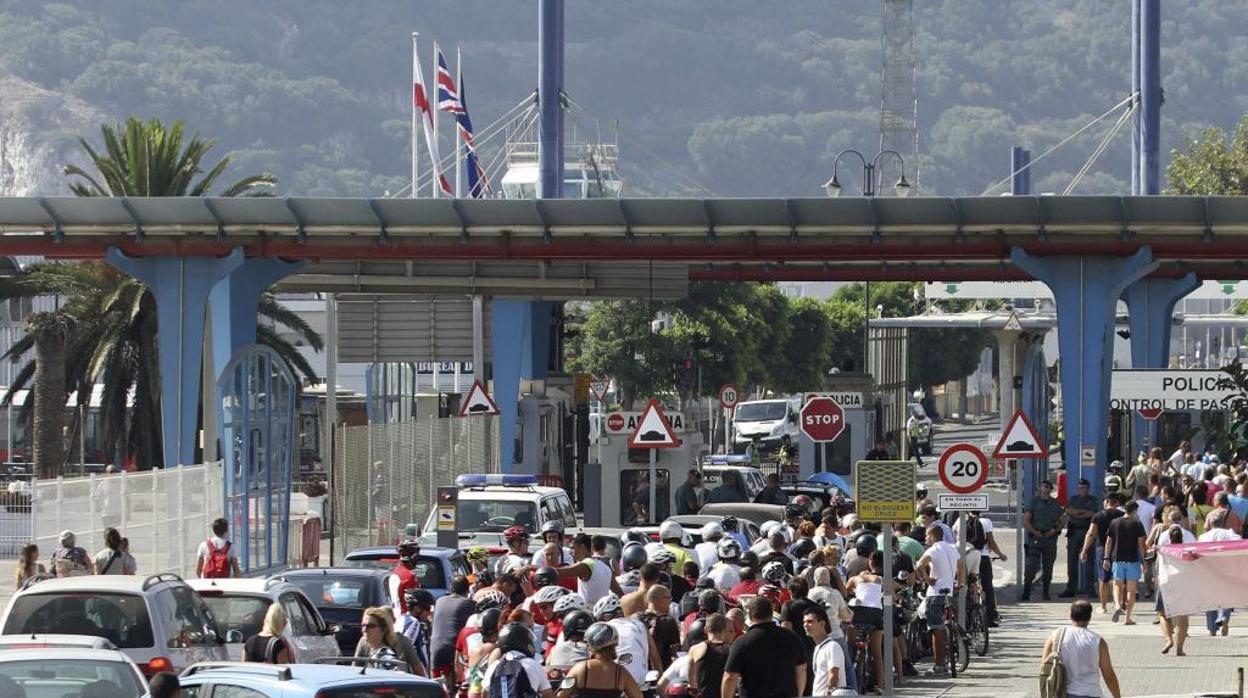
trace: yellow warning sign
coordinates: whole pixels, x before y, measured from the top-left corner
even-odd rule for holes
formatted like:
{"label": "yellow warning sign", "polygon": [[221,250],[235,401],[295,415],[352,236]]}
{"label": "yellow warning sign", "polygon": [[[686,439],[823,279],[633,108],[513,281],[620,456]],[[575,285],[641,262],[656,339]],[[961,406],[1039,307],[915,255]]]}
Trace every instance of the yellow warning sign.
{"label": "yellow warning sign", "polygon": [[914,497],[916,480],[915,465],[912,461],[859,461],[855,467],[855,488],[856,510],[860,521],[883,523],[908,521],[914,518]]}

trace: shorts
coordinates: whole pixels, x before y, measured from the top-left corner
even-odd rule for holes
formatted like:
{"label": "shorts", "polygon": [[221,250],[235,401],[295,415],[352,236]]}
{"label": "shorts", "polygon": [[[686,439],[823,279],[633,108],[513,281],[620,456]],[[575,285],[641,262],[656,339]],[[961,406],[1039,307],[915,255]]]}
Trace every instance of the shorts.
{"label": "shorts", "polygon": [[879,608],[860,606],[854,606],[853,611],[852,625],[860,625],[867,626],[874,630],[883,630],[883,611]]}
{"label": "shorts", "polygon": [[937,629],[943,626],[945,622],[945,610],[948,597],[943,595],[933,595],[926,598],[925,620],[930,629]]}
{"label": "shorts", "polygon": [[1112,563],[1112,573],[1114,581],[1139,581],[1142,577],[1142,567],[1140,562],[1132,562],[1116,561]]}

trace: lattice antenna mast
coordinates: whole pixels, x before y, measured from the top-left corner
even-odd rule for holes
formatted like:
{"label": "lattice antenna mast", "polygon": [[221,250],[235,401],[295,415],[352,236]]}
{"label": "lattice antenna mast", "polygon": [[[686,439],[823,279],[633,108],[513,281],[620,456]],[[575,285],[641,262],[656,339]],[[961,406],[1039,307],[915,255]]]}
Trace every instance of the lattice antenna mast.
{"label": "lattice antenna mast", "polygon": [[[882,99],[879,124],[880,148],[897,151],[905,161],[907,176],[917,194],[919,190],[916,71],[914,50],[914,32],[912,0],[884,0],[883,35]],[[892,185],[901,174],[894,158],[881,158],[876,191],[891,191]]]}

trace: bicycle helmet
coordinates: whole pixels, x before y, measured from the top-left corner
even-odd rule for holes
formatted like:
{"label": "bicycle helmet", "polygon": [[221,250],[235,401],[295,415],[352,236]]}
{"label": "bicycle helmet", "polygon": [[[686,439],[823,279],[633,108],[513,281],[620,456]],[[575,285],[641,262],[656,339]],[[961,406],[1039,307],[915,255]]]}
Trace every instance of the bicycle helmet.
{"label": "bicycle helmet", "polygon": [[670,550],[665,548],[665,549],[656,551],[649,556],[649,561],[657,565],[665,566],[674,564],[676,560],[675,554]]}
{"label": "bicycle helmet", "polygon": [[855,544],[855,549],[860,557],[868,558],[877,550],[878,546],[876,539],[873,535],[865,534],[867,535],[859,535]]}
{"label": "bicycle helmet", "polygon": [[805,507],[791,503],[785,506],[785,519],[805,518],[808,513],[807,509]]}
{"label": "bicycle helmet", "polygon": [[648,556],[643,546],[635,544],[630,545],[626,545],[621,552],[620,564],[622,570],[626,572],[631,570],[638,569],[648,561]]}
{"label": "bicycle helmet", "polygon": [[620,535],[620,542],[625,546],[631,543],[645,544],[651,541],[644,531],[636,528],[630,528]]}
{"label": "bicycle helmet", "polygon": [[617,580],[620,586],[627,589],[635,589],[640,586],[641,576],[640,570],[634,569],[618,577]]}
{"label": "bicycle helmet", "polygon": [[683,528],[678,522],[667,520],[661,523],[659,527],[659,539],[662,541],[667,541],[672,539],[683,540]]}
{"label": "bicycle helmet", "polygon": [[536,649],[533,634],[525,624],[518,622],[507,623],[500,631],[497,646],[503,653],[515,651],[520,653],[527,657],[532,658],[536,653]]}
{"label": "bicycle helmet", "polygon": [[609,647],[617,646],[618,642],[618,635],[615,629],[607,623],[603,622],[595,622],[584,632],[584,640],[591,652],[599,652]]}
{"label": "bicycle helmet", "polygon": [[562,521],[552,519],[544,523],[541,528],[541,537],[545,540],[548,533],[556,533],[562,539],[564,532],[564,526]]}
{"label": "bicycle helmet", "polygon": [[768,538],[775,529],[781,526],[781,522],[770,520],[763,523],[760,527],[760,531],[762,538]]}
{"label": "bicycle helmet", "polygon": [[814,513],[816,509],[816,505],[814,499],[807,495],[803,494],[799,494],[791,499],[791,504],[800,507],[805,510],[806,514]]}
{"label": "bicycle helmet", "polygon": [[500,609],[508,604],[509,600],[504,593],[496,589],[486,589],[479,594],[476,600],[476,606],[478,613],[493,609]]}
{"label": "bicycle helmet", "polygon": [[779,601],[782,593],[780,587],[772,584],[768,584],[761,587],[758,594],[775,602]]}
{"label": "bicycle helmet", "polygon": [[540,567],[534,574],[534,586],[538,588],[544,588],[558,585],[558,574],[555,569],[548,567]]}
{"label": "bicycle helmet", "polygon": [[762,571],[762,577],[769,582],[778,583],[783,582],[788,575],[782,563],[778,561],[772,561],[763,566]]}
{"label": "bicycle helmet", "polygon": [[396,546],[397,555],[402,562],[410,562],[415,561],[419,554],[420,546],[419,541],[413,540],[404,540]]}
{"label": "bicycle helmet", "polygon": [[760,561],[758,555],[750,549],[741,554],[740,559],[740,565],[743,567],[757,569]]}
{"label": "bicycle helmet", "polygon": [[580,641],[583,637],[587,629],[595,622],[593,616],[587,611],[580,609],[576,609],[562,616],[562,631],[565,639],[573,641]]}
{"label": "bicycle helmet", "polygon": [[718,522],[708,522],[701,528],[700,533],[703,541],[713,542],[723,537],[724,533],[724,529]]}
{"label": "bicycle helmet", "polygon": [[483,636],[488,637],[497,633],[502,619],[502,610],[499,608],[491,608],[479,614],[478,628]]}
{"label": "bicycle helmet", "polygon": [[466,558],[468,562],[486,562],[488,559],[488,550],[484,547],[480,546],[476,546],[466,550]]}
{"label": "bicycle helmet", "polygon": [[741,553],[741,546],[735,539],[729,538],[724,538],[719,541],[717,547],[717,554],[719,559],[727,561],[737,560]]}
{"label": "bicycle helmet", "polygon": [[792,552],[794,556],[800,559],[804,559],[810,555],[817,547],[817,545],[813,540],[804,538],[795,543]]}
{"label": "bicycle helmet", "polygon": [[922,482],[916,482],[916,495],[921,496],[926,496],[928,491],[926,484]]}
{"label": "bicycle helmet", "polygon": [[534,595],[534,603],[540,604],[549,603],[553,603],[562,597],[570,593],[566,588],[556,585],[542,587]]}
{"label": "bicycle helmet", "polygon": [[619,597],[612,593],[609,593],[594,604],[592,613],[596,620],[603,621],[613,617],[619,616],[622,612],[622,608]]}
{"label": "bicycle helmet", "polygon": [[588,605],[584,598],[578,593],[573,592],[561,596],[554,602],[553,611],[556,615],[562,616],[572,611],[579,610],[588,610]]}
{"label": "bicycle helmet", "polygon": [[721,612],[723,607],[723,599],[717,590],[712,589],[708,589],[702,591],[698,597],[698,607],[699,611],[707,615]]}
{"label": "bicycle helmet", "polygon": [[1115,471],[1120,472],[1123,468],[1123,462],[1120,460],[1114,460],[1109,464],[1108,469],[1111,471]]}
{"label": "bicycle helmet", "polygon": [[427,590],[419,588],[415,589],[410,589],[406,591],[405,596],[406,603],[409,608],[416,607],[427,608],[432,608],[435,602],[434,596]]}
{"label": "bicycle helmet", "polygon": [[527,540],[529,534],[527,530],[524,526],[516,525],[508,528],[503,531],[503,538],[508,542],[519,540]]}
{"label": "bicycle helmet", "polygon": [[738,521],[736,517],[731,515],[727,515],[722,518],[721,525],[725,532],[736,532],[738,529]]}

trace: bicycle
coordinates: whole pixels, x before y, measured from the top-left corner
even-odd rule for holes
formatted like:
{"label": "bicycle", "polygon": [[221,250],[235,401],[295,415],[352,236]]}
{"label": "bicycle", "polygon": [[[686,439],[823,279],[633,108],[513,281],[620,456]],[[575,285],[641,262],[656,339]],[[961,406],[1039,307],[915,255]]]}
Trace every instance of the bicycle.
{"label": "bicycle", "polygon": [[852,640],[851,647],[854,670],[858,686],[858,693],[863,694],[879,685],[874,670],[874,664],[870,650],[870,634],[874,628],[865,624],[852,624]]}
{"label": "bicycle", "polygon": [[989,646],[989,628],[986,608],[983,602],[983,589],[978,575],[968,575],[967,610],[967,625],[966,634],[968,638],[968,643],[979,656],[986,656]]}
{"label": "bicycle", "polygon": [[952,594],[949,590],[942,590],[941,595],[945,598],[944,619],[943,625],[946,632],[946,658],[950,676],[955,679],[959,672],[965,672],[969,666],[971,650],[970,645],[965,632],[957,622]]}

